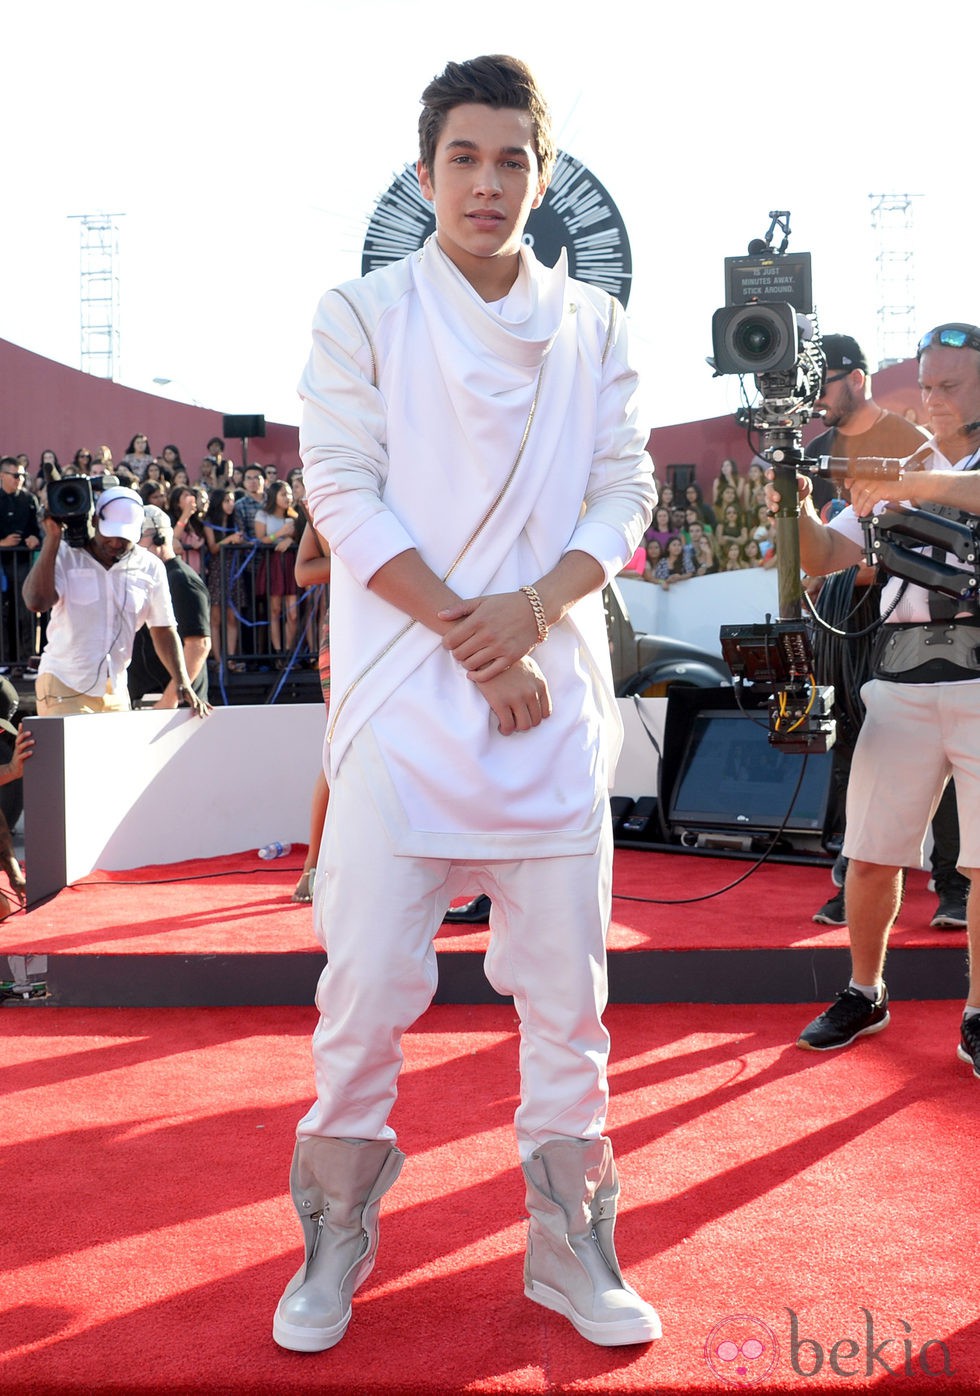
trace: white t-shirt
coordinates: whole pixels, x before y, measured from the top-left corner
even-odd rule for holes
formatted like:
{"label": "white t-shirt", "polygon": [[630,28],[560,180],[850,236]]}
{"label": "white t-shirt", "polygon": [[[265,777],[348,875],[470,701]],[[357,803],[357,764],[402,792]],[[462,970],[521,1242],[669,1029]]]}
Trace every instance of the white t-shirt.
{"label": "white t-shirt", "polygon": [[142,625],[175,627],[175,620],[164,563],[147,550],[136,545],[108,571],[85,549],[62,542],[55,562],[55,584],[59,599],[50,612],[46,646],[39,663],[39,672],[52,674],[78,692],[99,696],[107,692],[126,693],[126,673],[131,658],[135,633]]}

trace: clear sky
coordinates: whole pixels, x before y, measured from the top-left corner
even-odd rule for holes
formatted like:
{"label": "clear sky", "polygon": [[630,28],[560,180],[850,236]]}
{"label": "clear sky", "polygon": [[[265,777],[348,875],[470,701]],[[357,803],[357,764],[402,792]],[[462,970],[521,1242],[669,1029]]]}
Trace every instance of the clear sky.
{"label": "clear sky", "polygon": [[852,332],[876,355],[878,297],[869,194],[915,193],[915,323],[919,331],[946,319],[980,320],[976,248],[980,217],[970,65],[951,61],[976,33],[976,5],[950,0],[940,10],[903,12],[879,0],[772,7],[700,0],[670,6],[635,0],[474,6],[440,0],[215,0],[78,0],[3,6],[4,126],[0,236],[0,337],[79,366],[79,226],[69,215],[112,211],[121,217],[121,382],[230,412],[263,412],[270,420],[297,421],[295,385],[307,351],[311,314],[324,288],[358,275],[364,232],[376,199],[415,152],[419,93],[448,59],[509,51],[530,62],[552,106],[559,146],[584,162],[610,193],[624,218],[632,247],[631,335],[651,426],[728,412],[738,406],[737,379],[711,380],[711,312],[724,303],[723,260],[766,232],[771,208],[792,210],[791,250],[812,252],[815,300],[824,332]]}

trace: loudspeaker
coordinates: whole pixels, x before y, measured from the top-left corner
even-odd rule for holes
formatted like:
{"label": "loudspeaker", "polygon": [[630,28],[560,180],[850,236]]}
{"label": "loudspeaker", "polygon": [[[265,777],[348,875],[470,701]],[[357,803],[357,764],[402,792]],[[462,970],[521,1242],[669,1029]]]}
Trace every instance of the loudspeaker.
{"label": "loudspeaker", "polygon": [[619,841],[650,841],[659,836],[658,815],[658,800],[654,797],[641,797],[623,817],[617,836]]}
{"label": "loudspeaker", "polygon": [[227,438],[264,438],[266,434],[264,415],[223,415],[223,436]]}
{"label": "loudspeaker", "polygon": [[682,493],[688,485],[695,482],[696,465],[687,463],[672,463],[667,465],[667,481],[677,493]]}

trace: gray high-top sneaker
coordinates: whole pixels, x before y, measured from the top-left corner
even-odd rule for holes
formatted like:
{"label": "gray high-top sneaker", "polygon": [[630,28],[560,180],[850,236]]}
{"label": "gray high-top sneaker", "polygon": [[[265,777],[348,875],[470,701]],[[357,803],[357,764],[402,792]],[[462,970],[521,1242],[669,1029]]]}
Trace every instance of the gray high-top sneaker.
{"label": "gray high-top sneaker", "polygon": [[291,1194],[305,1235],[305,1260],[282,1294],[274,1319],[273,1336],[278,1345],[294,1351],[313,1352],[329,1349],[341,1340],[350,1321],[353,1294],[373,1270],[378,1243],[378,1215],[381,1197],[394,1184],[406,1156],[388,1142],[313,1137],[297,1141],[290,1177]]}
{"label": "gray high-top sneaker", "polygon": [[614,1227],[619,1186],[610,1140],[550,1140],[535,1150],[523,1167],[527,1188],[526,1202],[530,1218],[525,1264],[525,1293],[528,1298],[566,1317],[583,1337],[598,1345],[609,1346],[645,1343],[661,1337],[660,1316],[624,1281],[614,1249]]}

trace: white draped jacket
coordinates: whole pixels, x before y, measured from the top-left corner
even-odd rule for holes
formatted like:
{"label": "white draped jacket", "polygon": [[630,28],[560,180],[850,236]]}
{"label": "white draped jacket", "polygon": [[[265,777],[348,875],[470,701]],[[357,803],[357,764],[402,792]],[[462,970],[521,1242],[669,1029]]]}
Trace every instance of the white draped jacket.
{"label": "white draped jacket", "polygon": [[566,551],[583,550],[613,577],[631,557],[648,524],[656,493],[635,402],[636,376],[628,365],[622,312],[608,294],[568,278],[564,258],[552,271],[523,248],[520,275],[508,296],[496,307],[483,302],[431,238],[417,254],[325,294],[315,318],[313,350],[299,387],[304,406],[300,445],[308,499],[316,527],[331,545],[331,708],[328,721],[328,775],[352,752],[401,854],[471,859],[555,856],[594,849],[621,739],[600,593],[578,602],[533,655],[550,684],[554,714],[531,731],[503,737],[479,688],[441,645],[440,637],[366,589],[383,564],[411,547],[461,598],[516,590],[548,573]]}

